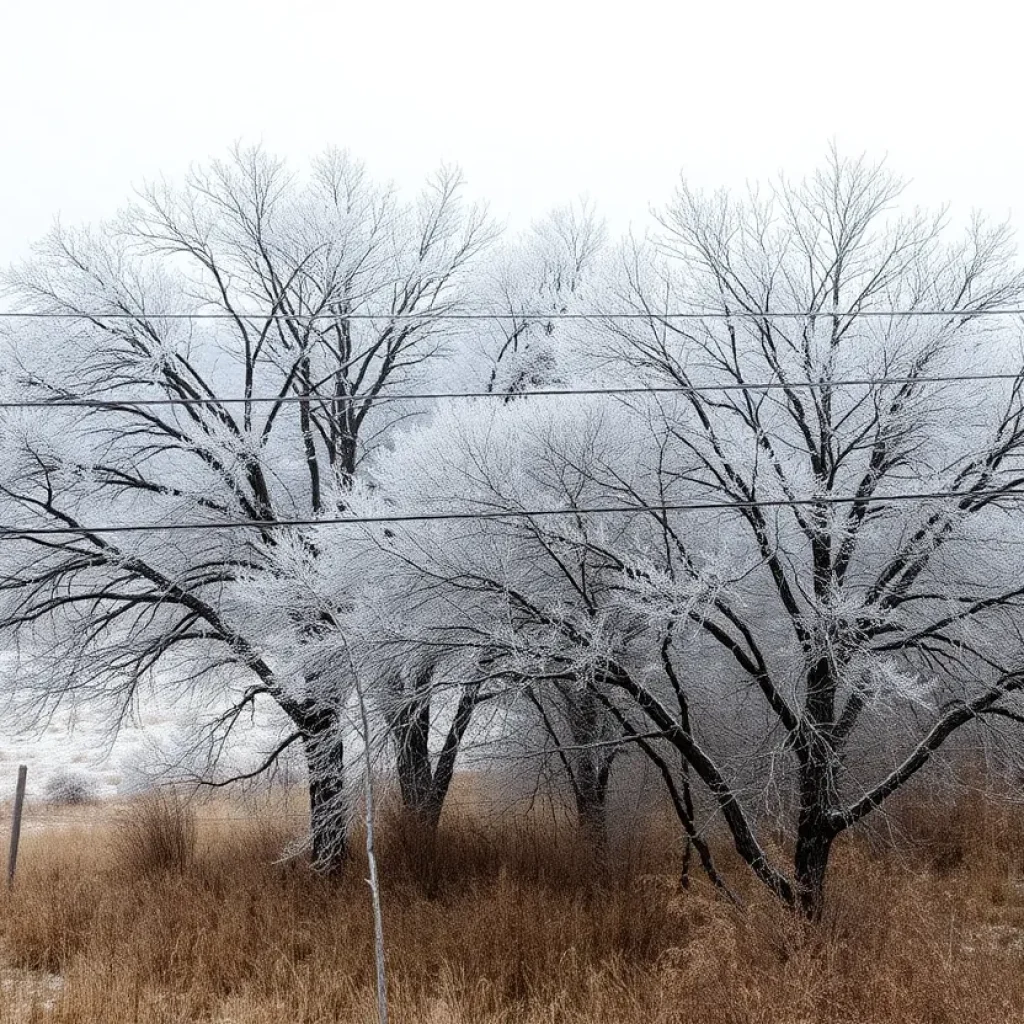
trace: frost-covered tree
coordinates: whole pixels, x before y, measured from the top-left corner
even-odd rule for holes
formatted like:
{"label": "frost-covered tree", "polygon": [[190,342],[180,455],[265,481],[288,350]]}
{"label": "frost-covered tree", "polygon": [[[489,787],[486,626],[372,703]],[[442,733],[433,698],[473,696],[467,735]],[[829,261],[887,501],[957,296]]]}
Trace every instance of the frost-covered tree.
{"label": "frost-covered tree", "polygon": [[[654,726],[664,730],[717,800],[743,857],[778,895],[813,915],[819,911],[832,842],[912,778],[955,731],[987,714],[1005,712],[1007,696],[1021,686],[1019,627],[1022,557],[1018,491],[1024,483],[1024,407],[1019,336],[1014,322],[982,315],[1019,299],[1022,282],[1008,228],[974,221],[963,239],[948,241],[942,216],[897,212],[904,185],[884,168],[833,154],[820,172],[798,185],[787,181],[742,200],[698,194],[684,183],[661,219],[656,253],[628,250],[621,299],[643,317],[606,324],[611,347],[636,381],[680,389],[678,398],[647,406],[644,416],[658,442],[651,477],[643,488],[604,474],[608,493],[627,503],[662,505],[682,501],[721,506],[680,518],[656,511],[675,570],[699,577],[711,550],[729,551],[735,583],[717,592],[690,630],[693,641],[684,676],[699,678],[709,649],[728,660],[728,690],[756,696],[795,775],[794,857],[790,874],[772,865],[735,790],[700,737],[700,723],[689,729],[633,678],[614,681]],[[865,747],[882,722],[911,709],[895,749],[866,762]],[[981,370],[1006,372],[1007,381],[974,386],[956,378]],[[664,311],[703,314],[697,319],[663,317]]]}
{"label": "frost-covered tree", "polygon": [[[309,764],[314,856],[327,868],[343,853],[343,722],[350,681],[339,664],[305,663],[300,652],[336,625],[328,608],[282,599],[316,571],[320,540],[276,523],[344,514],[352,485],[405,411],[377,401],[392,389],[415,390],[426,366],[443,351],[448,324],[437,317],[462,309],[467,272],[493,234],[484,212],[462,202],[460,175],[444,168],[411,203],[371,180],[360,164],[342,153],[328,152],[301,178],[261,149],[236,149],[227,160],[194,169],[182,186],[150,185],[116,221],[91,230],[54,229],[28,262],[7,274],[6,293],[20,312],[46,315],[4,323],[5,396],[52,404],[47,408],[7,411],[0,426],[2,518],[7,527],[70,531],[63,534],[5,533],[1,541],[0,621],[24,654],[18,675],[46,707],[71,696],[108,697],[127,705],[148,677],[166,687],[233,687],[231,708],[210,725],[217,739],[256,701],[274,701],[290,726],[280,745],[303,743]],[[139,523],[158,528],[120,534],[103,528]],[[183,522],[209,528],[174,532],[159,527]],[[269,589],[281,600],[259,604]],[[323,543],[345,544],[341,533]]]}
{"label": "frost-covered tree", "polygon": [[[606,248],[605,230],[592,203],[584,200],[553,210],[524,233],[494,249],[480,265],[475,283],[475,314],[483,314],[461,340],[462,372],[481,391],[506,395],[570,386],[581,380],[578,324],[572,319],[596,300],[592,292]],[[397,772],[404,803],[434,826],[449,785],[453,762],[476,706],[495,695],[478,681],[490,677],[486,666],[453,654],[461,645],[448,646],[425,606],[409,596],[419,594],[421,579],[390,550],[381,549],[383,589],[366,602],[376,608],[363,623],[378,640],[386,620],[391,652],[383,661],[370,655],[370,674],[379,679],[372,691],[382,699],[395,754]],[[603,807],[615,747],[596,752],[587,743],[607,734],[608,722],[587,697],[567,688],[561,692],[540,690],[530,695],[532,713],[547,732],[577,802],[581,819],[592,823],[594,836],[604,836]],[[377,481],[384,504],[375,507],[379,515],[417,500],[418,466],[403,461],[401,471],[391,467],[378,473]],[[411,641],[411,625],[423,631]]]}
{"label": "frost-covered tree", "polygon": [[[1014,714],[1013,696],[1023,685],[1020,627],[1024,549],[1019,503],[1024,481],[1024,383],[1016,325],[984,313],[1016,300],[1022,287],[1008,230],[976,221],[961,241],[947,241],[941,218],[895,210],[903,188],[884,168],[833,157],[815,177],[739,201],[680,188],[656,244],[624,248],[620,283],[605,293],[635,317],[595,319],[588,334],[595,360],[613,381],[664,389],[626,401],[525,399],[502,410],[449,411],[396,454],[390,468],[405,508],[436,512],[458,505],[492,518],[402,525],[390,543],[416,567],[437,628],[479,654],[492,671],[530,692],[585,691],[661,771],[687,834],[718,881],[682,783],[692,778],[720,815],[742,860],[775,895],[812,916],[820,912],[832,843],[917,775],[951,736],[975,721]],[[772,791],[789,792],[779,813],[794,845],[788,865],[771,855],[761,805]],[[1007,377],[964,386],[963,376],[981,368]]]}
{"label": "frost-covered tree", "polygon": [[479,311],[492,317],[479,323],[472,342],[485,391],[514,393],[566,385],[575,376],[575,325],[564,317],[585,311],[601,298],[592,291],[607,247],[605,227],[591,201],[581,200],[555,209],[520,236],[499,246],[483,267],[478,286]]}
{"label": "frost-covered tree", "polygon": [[[309,766],[315,856],[323,867],[335,865],[343,849],[345,717],[353,712],[353,678],[366,741],[392,754],[405,803],[434,827],[475,712],[486,700],[519,739],[554,747],[583,826],[601,840],[606,796],[619,750],[637,750],[659,773],[678,816],[681,838],[716,884],[729,888],[705,838],[709,812],[724,826],[746,867],[778,898],[812,916],[820,913],[832,844],[914,778],[956,733],[986,719],[1017,722],[1022,675],[1024,380],[1018,324],[991,313],[1024,293],[1009,229],[977,220],[953,240],[940,215],[899,211],[904,186],[884,168],[832,154],[819,174],[737,199],[681,187],[650,240],[625,242],[612,260],[590,208],[563,210],[487,262],[475,259],[492,235],[483,214],[460,203],[458,176],[442,171],[412,204],[373,184],[356,163],[332,153],[300,181],[259,150],[193,172],[184,188],[150,187],[118,221],[92,233],[57,230],[7,284],[21,311],[65,316],[8,323],[0,388],[49,407],[6,411],[0,424],[0,509],[11,530],[0,537],[0,619],[23,653],[17,674],[41,711],[70,696],[130,702],[142,682],[230,691],[234,700],[209,726],[216,741],[257,701],[273,702],[287,721],[278,749],[302,743]],[[434,407],[386,400],[441,381],[494,393],[626,385],[631,394],[487,396]],[[333,516],[372,521],[317,526]],[[465,311],[495,319],[444,320]],[[978,369],[1004,377],[964,381]],[[115,532],[143,521],[155,530]]]}
{"label": "frost-covered tree", "polygon": [[[380,467],[382,489],[406,514],[426,519],[368,527],[368,538],[390,562],[392,635],[436,658],[460,659],[475,666],[462,677],[474,680],[476,700],[495,700],[503,707],[500,722],[530,748],[529,731],[552,744],[585,833],[600,845],[605,839],[608,782],[616,755],[627,741],[621,710],[594,686],[594,673],[607,658],[658,659],[642,595],[624,564],[646,564],[654,537],[648,517],[635,514],[616,521],[590,515],[586,510],[602,504],[607,490],[596,474],[607,458],[626,473],[644,440],[643,427],[624,409],[597,397],[572,405],[538,397],[505,404],[489,400],[438,409],[431,423],[406,439]],[[685,827],[692,833],[692,809],[686,784],[670,778]],[[375,494],[364,510],[372,516],[386,514]],[[434,519],[456,506],[471,518]],[[551,517],[519,514],[546,509],[563,510]]]}

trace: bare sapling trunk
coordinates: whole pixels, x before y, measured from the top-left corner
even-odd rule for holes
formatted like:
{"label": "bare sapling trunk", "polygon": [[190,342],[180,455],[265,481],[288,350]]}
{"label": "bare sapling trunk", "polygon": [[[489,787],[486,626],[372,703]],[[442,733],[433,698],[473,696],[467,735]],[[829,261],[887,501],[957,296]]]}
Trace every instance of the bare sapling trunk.
{"label": "bare sapling trunk", "polygon": [[378,1015],[378,1024],[388,1024],[389,1016],[386,971],[386,954],[379,877],[375,846],[375,811],[372,769],[372,739],[365,697],[357,679],[356,688],[362,731],[364,770],[365,823],[365,845],[368,867],[367,883],[370,889],[374,923],[374,941],[376,981],[376,996]]}

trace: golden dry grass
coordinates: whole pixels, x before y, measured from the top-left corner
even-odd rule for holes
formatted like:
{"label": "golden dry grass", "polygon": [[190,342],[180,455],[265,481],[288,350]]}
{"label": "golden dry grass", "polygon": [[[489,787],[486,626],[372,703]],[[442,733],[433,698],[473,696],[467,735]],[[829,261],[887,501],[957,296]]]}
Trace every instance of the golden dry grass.
{"label": "golden dry grass", "polygon": [[[381,852],[393,1020],[398,1024],[551,1024],[562,1021],[601,1024],[855,1022],[859,1024],[1002,1022],[1024,1019],[1024,895],[1017,879],[1024,865],[1024,815],[993,802],[965,800],[951,811],[910,803],[899,809],[899,850],[856,836],[838,848],[825,921],[816,928],[800,923],[749,887],[747,909],[733,911],[702,884],[682,893],[674,881],[679,856],[670,830],[655,820],[600,867],[580,849],[570,830],[539,814],[485,821],[470,808],[447,811],[436,846],[398,820],[386,821]],[[224,804],[199,808],[195,846],[151,832],[190,828],[191,812],[150,802],[133,809],[93,808],[91,823],[28,831],[15,892],[0,897],[0,1022],[72,1024],[366,1022],[373,1021],[372,927],[363,866],[356,857],[344,878],[333,884],[312,875],[300,859],[279,861],[290,832],[272,816],[222,822]]]}

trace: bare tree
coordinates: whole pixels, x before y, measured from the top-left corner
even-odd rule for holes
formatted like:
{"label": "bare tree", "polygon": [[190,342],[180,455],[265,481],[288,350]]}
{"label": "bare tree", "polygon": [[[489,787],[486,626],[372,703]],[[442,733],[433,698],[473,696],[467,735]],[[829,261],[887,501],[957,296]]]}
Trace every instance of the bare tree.
{"label": "bare tree", "polygon": [[558,318],[582,309],[593,300],[590,287],[606,250],[606,230],[591,201],[583,200],[554,210],[520,237],[505,244],[485,263],[478,289],[480,306],[494,317],[481,325],[474,342],[480,363],[487,369],[486,391],[514,393],[565,384],[566,375],[573,373],[574,325]]}
{"label": "bare tree", "polygon": [[[343,708],[350,689],[341,666],[318,664],[314,670],[281,656],[334,627],[328,614],[286,610],[270,623],[253,594],[287,592],[287,572],[312,573],[322,550],[309,532],[278,528],[280,521],[342,514],[361,468],[404,415],[400,408],[376,404],[390,387],[415,389],[422,367],[442,351],[446,336],[439,315],[460,309],[467,268],[493,235],[483,211],[463,204],[459,173],[443,168],[411,204],[372,182],[359,164],[337,151],[318,159],[304,182],[264,151],[236,149],[228,160],[193,170],[183,187],[149,186],[117,221],[91,232],[55,228],[31,261],[7,275],[7,291],[21,311],[49,316],[8,323],[4,361],[20,394],[54,407],[6,413],[2,429],[9,455],[0,486],[10,530],[3,537],[3,629],[17,632],[24,651],[50,649],[43,702],[106,694],[128,705],[148,676],[186,687],[203,681],[241,687],[229,710],[210,726],[219,740],[257,699],[275,701],[290,725],[275,755],[292,743],[304,744],[309,766],[314,858],[325,869],[336,866],[344,851]],[[252,528],[116,534],[102,527],[126,523],[223,525],[241,519]],[[17,528],[70,531],[31,536]]]}
{"label": "bare tree", "polygon": [[[595,355],[616,379],[677,390],[619,403],[604,399],[557,410],[538,397],[495,411],[449,412],[394,458],[406,507],[434,511],[453,501],[508,518],[403,527],[393,542],[416,567],[439,625],[521,687],[582,688],[616,722],[622,741],[637,745],[661,772],[684,830],[711,876],[724,884],[695,820],[691,780],[718,811],[741,858],[768,890],[811,917],[820,913],[833,842],[912,779],[958,730],[989,716],[1015,717],[1013,695],[1021,689],[1020,568],[1024,547],[1018,504],[1024,477],[1024,387],[1015,325],[982,315],[1017,298],[1022,286],[1007,228],[974,222],[963,241],[947,245],[941,217],[894,212],[903,187],[884,168],[833,157],[815,178],[737,203],[723,195],[707,199],[684,187],[665,215],[658,250],[637,243],[626,247],[616,300],[636,312],[636,319],[608,318],[590,332]],[[793,787],[792,860],[787,866],[771,855],[760,805],[767,789]],[[978,365],[1006,370],[1007,380],[966,388],[960,378]],[[884,749],[884,724],[896,717],[905,724],[898,751]]]}
{"label": "bare tree", "polygon": [[[605,486],[597,479],[597,452],[605,445],[628,459],[642,439],[627,420],[625,433],[607,429],[618,410],[598,402],[559,410],[527,399],[496,410],[494,406],[440,410],[430,428],[417,432],[380,470],[388,494],[408,511],[435,512],[458,499],[462,506],[491,514],[500,509],[508,518],[448,522],[433,520],[376,528],[378,545],[394,559],[390,568],[405,599],[398,612],[409,642],[433,651],[461,652],[474,660],[490,686],[486,698],[506,698],[505,725],[521,733],[531,720],[540,722],[571,791],[583,832],[600,846],[606,834],[606,796],[615,756],[624,746],[641,744],[658,764],[690,840],[696,842],[716,878],[707,845],[696,835],[688,782],[657,753],[647,729],[635,729],[622,706],[597,684],[607,657],[633,658],[650,636],[649,613],[624,567],[645,565],[654,534],[646,516],[634,516],[616,524],[589,516],[587,508],[600,503]],[[545,507],[566,510],[558,516],[538,518],[516,512]]]}
{"label": "bare tree", "polygon": [[[980,314],[1017,299],[1022,287],[1008,229],[975,220],[962,243],[945,244],[941,218],[893,211],[904,186],[884,168],[833,154],[821,172],[802,184],[782,183],[739,204],[723,194],[708,199],[683,185],[662,217],[661,260],[648,260],[635,247],[624,261],[632,307],[651,314],[631,327],[610,322],[618,354],[645,381],[680,387],[681,397],[648,415],[659,441],[655,492],[605,475],[609,490],[623,501],[662,504],[680,497],[726,506],[704,522],[733,546],[750,572],[745,585],[717,593],[693,627],[750,683],[795,767],[797,799],[792,877],[771,866],[735,791],[692,729],[635,680],[612,668],[607,681],[667,735],[719,803],[740,852],[768,887],[812,916],[820,911],[832,842],[915,775],[954,731],[986,714],[1004,713],[1008,695],[1021,687],[1018,611],[1023,593],[1013,567],[1020,557],[1015,491],[1023,483],[1024,411],[1018,340],[1011,323],[989,328]],[[864,778],[857,739],[870,736],[871,718],[910,702],[923,720],[892,769],[872,780]],[[707,548],[693,528],[658,511],[676,571],[699,576]],[[1007,370],[1007,384],[981,397],[971,388],[932,379],[969,373],[976,364]],[[658,315],[667,308],[709,314],[715,319],[686,320]],[[922,316],[886,316],[892,308]]]}

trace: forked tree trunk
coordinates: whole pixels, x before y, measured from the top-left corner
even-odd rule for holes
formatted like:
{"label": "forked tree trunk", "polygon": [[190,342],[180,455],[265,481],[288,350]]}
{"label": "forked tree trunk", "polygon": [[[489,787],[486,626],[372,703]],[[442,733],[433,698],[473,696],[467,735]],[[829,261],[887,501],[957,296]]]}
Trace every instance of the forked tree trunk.
{"label": "forked tree trunk", "polygon": [[457,708],[441,750],[435,760],[429,747],[432,704],[428,673],[417,685],[415,701],[402,708],[392,721],[392,732],[396,748],[397,770],[403,806],[432,832],[436,831],[452,780],[459,750],[479,698],[479,685],[470,685],[463,688]]}

